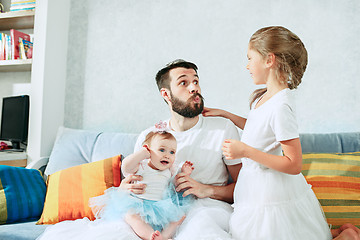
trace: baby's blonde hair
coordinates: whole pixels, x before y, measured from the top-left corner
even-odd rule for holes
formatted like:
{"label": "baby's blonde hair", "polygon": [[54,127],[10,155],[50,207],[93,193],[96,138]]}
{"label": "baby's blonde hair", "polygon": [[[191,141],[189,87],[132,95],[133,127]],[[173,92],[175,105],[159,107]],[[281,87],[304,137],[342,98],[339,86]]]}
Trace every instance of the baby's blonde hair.
{"label": "baby's blonde hair", "polygon": [[[289,88],[294,90],[300,84],[308,62],[307,51],[303,43],[298,36],[282,26],[273,26],[269,27],[261,28],[252,35],[249,42],[249,48],[259,52],[264,58],[268,56],[269,52],[275,54],[276,70],[276,74],[280,81],[286,81]],[[266,92],[266,88],[258,89],[253,92],[250,102],[250,107],[257,98],[261,97]]]}
{"label": "baby's blonde hair", "polygon": [[143,143],[144,144],[146,144],[150,146],[152,141],[155,137],[155,136],[159,136],[163,138],[163,139],[167,139],[176,141],[176,139],[170,132],[162,131],[152,131],[147,134]]}

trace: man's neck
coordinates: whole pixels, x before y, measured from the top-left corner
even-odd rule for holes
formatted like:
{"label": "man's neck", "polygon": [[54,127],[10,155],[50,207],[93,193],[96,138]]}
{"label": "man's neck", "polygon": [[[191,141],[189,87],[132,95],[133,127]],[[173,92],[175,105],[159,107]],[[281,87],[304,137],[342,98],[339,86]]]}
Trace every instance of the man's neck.
{"label": "man's neck", "polygon": [[188,130],[196,125],[199,120],[199,116],[197,116],[193,118],[186,118],[172,111],[171,114],[172,115],[169,123],[172,130],[173,130],[176,132],[180,132]]}

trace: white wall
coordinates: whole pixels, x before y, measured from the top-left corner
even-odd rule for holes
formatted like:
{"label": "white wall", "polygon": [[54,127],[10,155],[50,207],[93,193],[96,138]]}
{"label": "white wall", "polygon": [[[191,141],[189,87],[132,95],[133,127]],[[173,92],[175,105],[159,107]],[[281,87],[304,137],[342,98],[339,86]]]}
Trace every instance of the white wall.
{"label": "white wall", "polygon": [[36,160],[49,156],[54,143],[56,134],[59,126],[63,125],[64,119],[65,85],[66,81],[67,57],[67,48],[68,41],[70,0],[37,0],[36,10],[34,34],[35,35],[33,61],[31,76],[31,89],[29,129],[28,146],[27,150],[28,158],[28,164]]}
{"label": "white wall", "polygon": [[138,132],[161,119],[169,117],[166,105],[161,98],[156,87],[154,77],[157,71],[169,61],[180,58],[195,62],[199,66],[200,82],[206,105],[210,107],[220,107],[244,116],[248,113],[248,97],[255,87],[245,67],[247,62],[246,53],[248,40],[253,32],[262,27],[272,25],[283,25],[299,35],[307,47],[309,58],[308,68],[298,91],[298,119],[300,132],[339,132],[360,131],[360,99],[358,91],[360,87],[360,24],[360,1],[356,0],[339,1],[335,0],[279,0],[275,1],[261,0],[256,1],[232,0],[185,0],[181,1],[173,0],[124,0],[120,1],[72,0],[71,5],[65,108],[65,126],[69,127],[110,131]]}

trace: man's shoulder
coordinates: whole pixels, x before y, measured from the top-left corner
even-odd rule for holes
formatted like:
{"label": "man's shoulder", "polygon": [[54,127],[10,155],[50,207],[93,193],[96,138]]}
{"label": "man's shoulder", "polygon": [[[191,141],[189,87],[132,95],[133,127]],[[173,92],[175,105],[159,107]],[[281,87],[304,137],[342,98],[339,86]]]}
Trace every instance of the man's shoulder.
{"label": "man's shoulder", "polygon": [[204,127],[219,128],[223,127],[222,128],[235,126],[230,120],[225,118],[219,117],[203,117],[203,123]]}

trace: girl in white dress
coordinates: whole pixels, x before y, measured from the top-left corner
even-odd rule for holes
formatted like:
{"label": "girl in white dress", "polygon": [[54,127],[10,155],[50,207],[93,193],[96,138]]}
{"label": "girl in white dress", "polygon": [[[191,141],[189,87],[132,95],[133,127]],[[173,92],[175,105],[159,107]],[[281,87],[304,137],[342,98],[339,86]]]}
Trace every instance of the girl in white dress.
{"label": "girl in white dress", "polygon": [[248,63],[247,67],[256,85],[266,84],[266,88],[256,90],[253,94],[250,111],[247,119],[237,116],[225,111],[216,109],[205,109],[203,114],[207,116],[222,116],[230,119],[239,127],[244,130],[240,141],[232,140],[225,140],[222,151],[227,159],[242,158],[242,168],[239,173],[234,192],[234,212],[230,220],[230,230],[234,239],[257,240],[265,239],[270,240],[327,240],[332,238],[330,230],[320,205],[313,191],[301,173],[302,163],[302,154],[295,114],[295,106],[292,89],[296,88],[300,83],[307,64],[307,52],[300,38],[284,27],[267,27],[259,30],[252,35],[248,48]]}
{"label": "girl in white dress", "polygon": [[[103,195],[90,199],[89,203],[97,219],[111,220],[115,219],[124,218],[136,234],[142,239],[160,240],[171,238],[175,232],[178,225],[182,222],[185,217],[185,213],[190,205],[192,197],[183,198],[182,196],[176,193],[174,185],[170,182],[173,174],[170,170],[174,163],[177,144],[175,137],[166,130],[166,123],[162,122],[156,125],[156,129],[148,133],[141,149],[130,155],[123,160],[121,168],[122,172],[125,176],[132,174],[141,175],[143,179],[142,182],[148,185],[144,194],[136,195],[115,187],[107,189]],[[181,171],[189,176],[193,169],[191,162],[187,161],[181,166]],[[172,172],[175,173],[175,168]]]}

